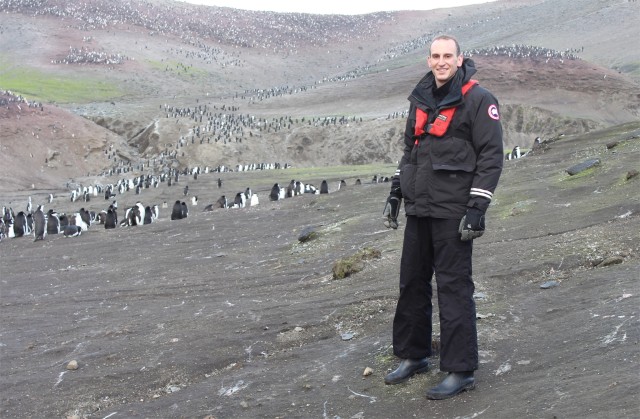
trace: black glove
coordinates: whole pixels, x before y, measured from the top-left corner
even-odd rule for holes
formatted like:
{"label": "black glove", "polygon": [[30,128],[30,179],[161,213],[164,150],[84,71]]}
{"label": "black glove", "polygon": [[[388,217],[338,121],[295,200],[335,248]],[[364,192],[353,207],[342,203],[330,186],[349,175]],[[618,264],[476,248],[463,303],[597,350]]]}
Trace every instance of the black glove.
{"label": "black glove", "polygon": [[393,193],[388,196],[383,212],[383,216],[385,217],[384,225],[388,228],[398,229],[398,224],[397,217],[398,217],[401,204],[401,198]]}
{"label": "black glove", "polygon": [[459,227],[459,231],[462,241],[468,241],[480,237],[484,234],[485,226],[485,215],[484,211],[474,207],[468,209],[466,215],[461,220]]}

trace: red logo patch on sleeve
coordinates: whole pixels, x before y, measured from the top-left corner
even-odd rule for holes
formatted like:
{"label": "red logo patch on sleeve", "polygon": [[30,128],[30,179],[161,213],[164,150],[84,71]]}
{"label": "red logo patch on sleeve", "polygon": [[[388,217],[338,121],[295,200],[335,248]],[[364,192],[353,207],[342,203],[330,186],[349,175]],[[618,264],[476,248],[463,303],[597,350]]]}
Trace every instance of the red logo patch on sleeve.
{"label": "red logo patch on sleeve", "polygon": [[495,104],[491,104],[488,109],[488,113],[489,117],[495,120],[499,120],[500,118],[497,106]]}

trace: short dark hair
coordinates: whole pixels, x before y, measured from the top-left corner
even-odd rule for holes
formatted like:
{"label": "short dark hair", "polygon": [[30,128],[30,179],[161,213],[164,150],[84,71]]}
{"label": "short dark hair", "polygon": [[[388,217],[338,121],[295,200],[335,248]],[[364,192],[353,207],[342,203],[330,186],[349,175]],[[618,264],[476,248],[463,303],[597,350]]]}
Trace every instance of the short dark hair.
{"label": "short dark hair", "polygon": [[[450,35],[439,35],[433,39],[430,45],[431,46],[435,41],[440,40],[450,40],[454,41],[456,48],[456,56],[457,56],[461,55],[461,51],[460,46],[456,38]],[[431,54],[430,47],[429,49],[429,55]]]}

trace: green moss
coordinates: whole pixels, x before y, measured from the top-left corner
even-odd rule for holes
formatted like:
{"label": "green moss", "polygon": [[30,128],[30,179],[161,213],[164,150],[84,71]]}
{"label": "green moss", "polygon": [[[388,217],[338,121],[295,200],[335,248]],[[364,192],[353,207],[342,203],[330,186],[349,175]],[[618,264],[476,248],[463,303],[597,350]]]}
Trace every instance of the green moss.
{"label": "green moss", "polygon": [[124,93],[114,84],[95,78],[80,76],[68,76],[54,75],[31,68],[12,65],[0,57],[0,73],[2,77],[0,81],[0,89],[8,90],[21,95],[31,100],[37,100],[43,102],[70,103],[74,102],[81,103],[95,101],[104,101],[122,96]]}
{"label": "green moss", "polygon": [[349,257],[338,260],[334,265],[332,270],[334,279],[342,279],[358,272],[365,268],[364,261],[381,257],[381,253],[379,250],[370,248],[364,248],[357,253]]}
{"label": "green moss", "polygon": [[397,166],[394,164],[368,164],[366,165],[334,166],[319,167],[289,168],[286,173],[293,179],[307,180],[318,179],[338,179],[361,178],[362,183],[370,181],[369,177],[373,173],[377,173],[382,175],[391,177],[395,171]]}

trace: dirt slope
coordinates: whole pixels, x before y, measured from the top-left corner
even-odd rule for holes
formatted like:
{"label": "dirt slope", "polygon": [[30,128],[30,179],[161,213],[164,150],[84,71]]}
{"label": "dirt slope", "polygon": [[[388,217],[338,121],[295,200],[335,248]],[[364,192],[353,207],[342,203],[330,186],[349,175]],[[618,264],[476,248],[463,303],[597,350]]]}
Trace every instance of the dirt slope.
{"label": "dirt slope", "polygon": [[[400,386],[385,386],[381,377],[397,363],[391,353],[390,340],[403,227],[393,232],[383,228],[380,215],[389,184],[370,184],[372,175],[392,171],[394,166],[345,168],[330,175],[301,169],[204,175],[195,180],[184,178],[177,185],[117,196],[121,210],[139,200],[146,204],[184,200],[183,186],[200,197],[186,220],[169,221],[170,209],[163,209],[156,224],[107,231],[95,225],[78,238],[51,236],[37,243],[30,238],[3,240],[2,249],[2,417],[191,417],[208,418],[339,417],[387,418],[430,417],[637,417],[638,320],[639,224],[638,176],[627,175],[637,169],[640,129],[638,123],[587,135],[561,137],[522,159],[507,162],[502,181],[488,215],[488,232],[476,242],[474,267],[481,363],[475,390],[446,402],[427,401],[423,393],[442,378],[435,355],[432,370]],[[271,203],[267,197],[273,183],[286,184],[292,178],[318,185],[324,177],[330,183],[329,195],[305,195]],[[259,206],[201,213],[202,206],[223,194],[231,196],[249,186],[258,194]],[[367,248],[379,250],[381,258],[365,260],[363,270],[344,279],[332,279],[332,264]],[[71,204],[62,196],[51,207],[69,212],[80,206],[97,211],[107,206],[103,199]],[[591,158],[600,158],[600,166],[570,178],[565,169]],[[318,234],[315,239],[301,244],[297,236],[311,226]],[[78,370],[66,369],[73,359],[78,363]],[[363,376],[365,367],[373,368],[373,375]],[[215,186],[218,176],[223,177],[223,188]],[[15,195],[14,202],[24,202],[25,195]],[[337,191],[341,178],[348,186]],[[556,286],[540,288],[551,280]]]}

